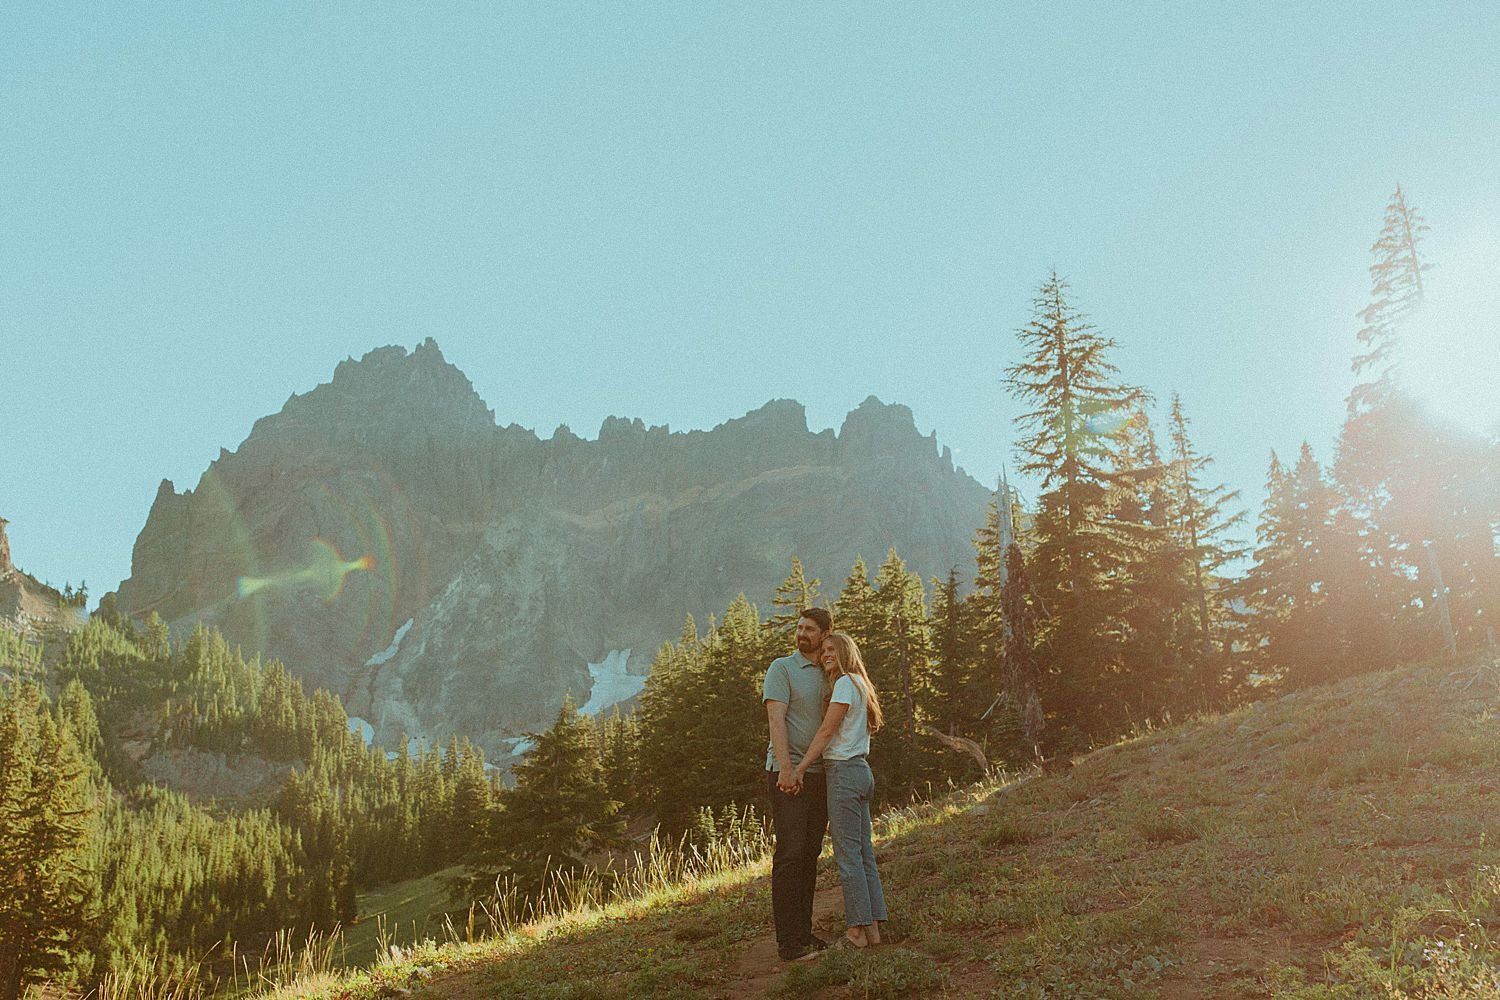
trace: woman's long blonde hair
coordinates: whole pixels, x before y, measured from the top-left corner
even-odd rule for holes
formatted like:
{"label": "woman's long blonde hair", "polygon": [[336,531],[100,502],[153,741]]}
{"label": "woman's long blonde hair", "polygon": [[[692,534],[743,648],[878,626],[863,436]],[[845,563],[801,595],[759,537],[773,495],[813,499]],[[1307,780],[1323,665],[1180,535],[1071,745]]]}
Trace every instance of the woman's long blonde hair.
{"label": "woman's long blonde hair", "polygon": [[873,734],[883,725],[883,714],[876,692],[856,643],[846,632],[831,632],[827,639],[832,642],[839,674],[854,676],[865,694],[868,731]]}

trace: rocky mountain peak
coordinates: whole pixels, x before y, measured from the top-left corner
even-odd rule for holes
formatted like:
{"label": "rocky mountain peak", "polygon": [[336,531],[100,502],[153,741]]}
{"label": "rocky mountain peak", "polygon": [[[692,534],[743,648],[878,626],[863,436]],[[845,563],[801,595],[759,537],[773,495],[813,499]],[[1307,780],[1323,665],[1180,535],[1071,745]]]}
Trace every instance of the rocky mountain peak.
{"label": "rocky mountain peak", "polygon": [[[678,634],[684,615],[713,615],[740,593],[770,594],[797,554],[814,577],[840,579],[857,556],[897,548],[917,571],[932,575],[972,558],[969,537],[982,520],[987,491],[943,462],[934,440],[918,433],[910,408],[869,398],[834,431],[810,432],[802,403],[780,398],[707,431],[674,432],[633,417],[610,416],[594,441],[580,438],[563,425],[545,441],[518,425],[500,429],[468,379],[427,339],[412,350],[390,345],[338,364],[331,380],[289,400],[279,413],[261,420],[238,449],[215,460],[196,489],[180,494],[165,480],[134,548],[132,574],[116,595],[126,614],[159,613],[180,634],[202,620],[221,628],[230,641],[286,663],[308,686],[332,689],[391,746],[405,734],[431,740],[462,732],[496,752],[552,717],[568,692],[583,705],[611,671],[639,679],[662,642]],[[329,552],[346,572],[334,593],[305,584]]]}
{"label": "rocky mountain peak", "polygon": [[739,418],[730,420],[721,426],[742,428],[765,434],[805,435],[808,431],[804,405],[795,400],[782,398],[772,400]]}
{"label": "rocky mountain peak", "polygon": [[248,444],[260,437],[301,436],[303,431],[314,426],[319,437],[393,440],[424,439],[439,433],[450,445],[481,439],[495,431],[495,415],[479,396],[467,376],[445,360],[436,342],[429,337],[410,353],[399,344],[373,349],[357,361],[350,357],[336,367],[332,380],[305,393],[291,396],[280,413],[257,421]]}
{"label": "rocky mountain peak", "polygon": [[910,408],[900,403],[887,404],[871,394],[858,406],[847,414],[839,435],[841,441],[851,436],[871,435],[892,437],[913,435],[917,434],[914,416]]}
{"label": "rocky mountain peak", "polygon": [[626,418],[611,415],[604,420],[599,431],[598,440],[602,443],[614,440],[629,442],[641,441],[646,436],[647,430],[641,418]]}
{"label": "rocky mountain peak", "polygon": [[886,404],[872,394],[846,416],[838,435],[839,451],[847,460],[884,459],[897,454],[910,457],[940,459],[935,435],[923,437],[917,429],[911,408],[901,404]]}
{"label": "rocky mountain peak", "polygon": [[9,523],[7,519],[0,517],[0,576],[8,575],[13,569],[11,558],[10,545],[4,527]]}

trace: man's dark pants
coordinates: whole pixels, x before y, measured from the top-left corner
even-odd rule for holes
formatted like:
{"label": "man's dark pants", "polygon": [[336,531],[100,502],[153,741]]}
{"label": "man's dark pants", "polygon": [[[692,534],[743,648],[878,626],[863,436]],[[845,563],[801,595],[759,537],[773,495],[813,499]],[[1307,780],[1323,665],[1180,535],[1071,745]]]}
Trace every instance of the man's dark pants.
{"label": "man's dark pants", "polygon": [[825,776],[820,773],[805,774],[801,791],[794,795],[783,793],[777,788],[777,771],[768,770],[767,775],[775,839],[772,879],[772,904],[777,943],[780,948],[795,948],[809,944],[812,939],[812,915],[817,863],[828,821]]}

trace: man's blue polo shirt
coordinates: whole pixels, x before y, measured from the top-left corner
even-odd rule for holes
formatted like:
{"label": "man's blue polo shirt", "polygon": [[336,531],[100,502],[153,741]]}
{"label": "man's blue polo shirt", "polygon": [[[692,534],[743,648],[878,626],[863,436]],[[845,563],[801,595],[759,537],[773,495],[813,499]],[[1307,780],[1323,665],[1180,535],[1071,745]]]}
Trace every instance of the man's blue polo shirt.
{"label": "man's blue polo shirt", "polygon": [[[773,661],[768,668],[763,685],[763,702],[774,700],[788,705],[786,717],[791,767],[798,765],[820,726],[823,710],[824,675],[821,667],[809,660],[800,651]],[[777,770],[774,746],[768,743],[766,770]],[[808,773],[822,773],[822,762],[818,761],[807,768]]]}

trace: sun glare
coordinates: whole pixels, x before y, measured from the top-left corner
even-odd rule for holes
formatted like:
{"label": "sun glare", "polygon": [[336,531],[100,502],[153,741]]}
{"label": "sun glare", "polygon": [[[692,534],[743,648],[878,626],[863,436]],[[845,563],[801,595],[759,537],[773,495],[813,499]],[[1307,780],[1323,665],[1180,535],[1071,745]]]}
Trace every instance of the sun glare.
{"label": "sun glare", "polygon": [[1500,241],[1490,240],[1442,263],[1431,272],[1425,290],[1425,303],[1403,326],[1398,366],[1400,381],[1440,417],[1472,431],[1492,430],[1500,423]]}

